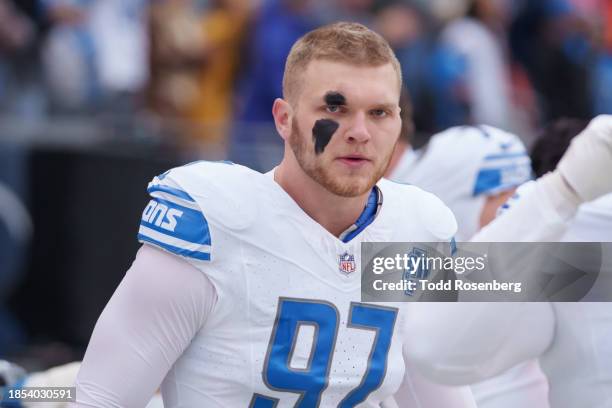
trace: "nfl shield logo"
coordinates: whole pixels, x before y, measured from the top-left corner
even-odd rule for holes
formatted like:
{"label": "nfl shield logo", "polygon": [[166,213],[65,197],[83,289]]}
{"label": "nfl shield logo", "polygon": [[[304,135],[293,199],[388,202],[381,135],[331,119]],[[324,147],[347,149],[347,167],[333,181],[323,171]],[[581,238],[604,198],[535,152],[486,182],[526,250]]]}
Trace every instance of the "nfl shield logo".
{"label": "nfl shield logo", "polygon": [[354,255],[350,254],[346,251],[345,253],[339,256],[339,269],[342,273],[349,274],[355,271],[356,269],[356,265]]}

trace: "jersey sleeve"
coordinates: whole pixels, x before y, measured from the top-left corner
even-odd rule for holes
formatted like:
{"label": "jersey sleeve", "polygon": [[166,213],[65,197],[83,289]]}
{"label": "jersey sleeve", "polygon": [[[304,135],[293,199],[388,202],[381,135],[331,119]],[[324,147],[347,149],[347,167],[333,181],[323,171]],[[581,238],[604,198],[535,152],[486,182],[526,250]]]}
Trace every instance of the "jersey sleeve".
{"label": "jersey sleeve", "polygon": [[419,218],[425,227],[431,234],[433,240],[450,243],[457,232],[458,227],[456,217],[449,208],[435,195],[429,192],[421,191],[417,211]]}
{"label": "jersey sleeve", "polygon": [[440,407],[451,408],[476,408],[477,406],[469,386],[451,386],[439,384],[430,381],[425,378],[408,362],[406,368],[404,379],[399,389],[394,396],[398,408]]}
{"label": "jersey sleeve", "polygon": [[536,358],[549,347],[554,331],[554,314],[549,303],[496,302],[432,303],[411,302],[407,304],[405,317],[402,328],[407,333],[419,333],[412,336],[410,341],[404,344],[404,356],[408,365],[415,367],[429,380],[448,385],[467,385],[490,378],[522,362]]}
{"label": "jersey sleeve", "polygon": [[[263,175],[246,167],[227,162],[196,161],[170,170],[155,178],[150,182],[147,191],[151,199],[143,211],[138,236],[139,241],[153,245],[166,251],[182,257],[198,267],[204,264],[231,259],[236,242],[258,217],[258,204],[259,184]],[[216,244],[213,250],[213,240]]]}
{"label": "jersey sleeve", "polygon": [[193,197],[174,180],[172,170],[152,179],[147,188],[150,199],[142,214],[138,235],[138,240],[143,243],[150,244],[176,255],[195,261],[211,261],[212,243],[210,229],[208,221],[200,206]]}

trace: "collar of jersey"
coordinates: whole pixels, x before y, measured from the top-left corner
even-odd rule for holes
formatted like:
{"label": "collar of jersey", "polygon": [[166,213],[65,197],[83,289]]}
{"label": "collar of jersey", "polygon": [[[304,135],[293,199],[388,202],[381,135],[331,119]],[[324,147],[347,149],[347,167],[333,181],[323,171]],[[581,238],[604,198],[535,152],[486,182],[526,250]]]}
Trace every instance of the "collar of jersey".
{"label": "collar of jersey", "polygon": [[[354,224],[345,230],[340,236],[335,238],[345,244],[349,242],[358,235],[376,219],[382,207],[383,199],[382,191],[378,186],[374,186],[371,191],[365,207],[363,211]],[[304,212],[301,208],[273,178],[276,167],[264,174],[275,185],[275,190],[279,193],[302,213],[304,217],[310,220],[313,226],[326,232],[331,236],[334,236]]]}
{"label": "collar of jersey", "polygon": [[362,231],[369,225],[370,225],[379,213],[382,203],[382,195],[378,187],[374,186],[371,191],[364,210],[354,224],[352,225],[339,236],[339,238],[342,242],[347,243]]}

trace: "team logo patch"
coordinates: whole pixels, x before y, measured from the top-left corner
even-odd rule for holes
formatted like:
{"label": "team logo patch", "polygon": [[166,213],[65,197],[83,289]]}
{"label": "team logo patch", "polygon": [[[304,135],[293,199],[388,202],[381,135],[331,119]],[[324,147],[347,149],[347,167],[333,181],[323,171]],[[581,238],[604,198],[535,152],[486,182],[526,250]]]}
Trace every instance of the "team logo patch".
{"label": "team logo patch", "polygon": [[343,273],[348,274],[353,273],[356,269],[356,264],[354,255],[350,254],[346,252],[339,256],[339,270]]}

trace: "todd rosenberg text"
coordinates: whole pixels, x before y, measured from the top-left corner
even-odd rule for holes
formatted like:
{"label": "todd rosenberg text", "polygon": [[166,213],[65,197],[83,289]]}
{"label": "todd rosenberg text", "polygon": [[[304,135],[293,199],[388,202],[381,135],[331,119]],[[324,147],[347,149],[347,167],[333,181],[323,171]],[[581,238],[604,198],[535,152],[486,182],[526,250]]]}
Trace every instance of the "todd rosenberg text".
{"label": "todd rosenberg text", "polygon": [[372,285],[374,290],[379,291],[413,291],[417,290],[426,291],[445,291],[449,290],[462,291],[502,291],[520,293],[522,289],[521,282],[500,282],[496,280],[489,282],[473,282],[458,280],[444,280],[433,282],[424,279],[418,280],[409,280],[405,279],[394,282],[386,282],[379,279],[373,281]]}

